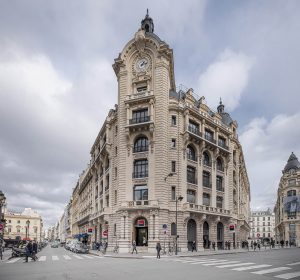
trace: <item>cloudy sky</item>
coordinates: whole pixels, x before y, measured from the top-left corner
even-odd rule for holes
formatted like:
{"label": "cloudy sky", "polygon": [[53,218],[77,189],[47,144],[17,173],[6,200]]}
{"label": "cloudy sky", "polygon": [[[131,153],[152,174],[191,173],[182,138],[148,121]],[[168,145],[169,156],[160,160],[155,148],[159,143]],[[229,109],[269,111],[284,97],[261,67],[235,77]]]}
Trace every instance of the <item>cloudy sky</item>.
{"label": "cloudy sky", "polygon": [[243,146],[251,187],[252,209],[261,209],[274,206],[279,178],[288,158],[292,151],[300,158],[300,113],[299,109],[300,97],[300,2],[287,0],[245,1],[174,1],[153,0],[147,4],[143,1],[58,0],[48,1],[31,0],[23,1],[0,1],[0,187],[6,194],[9,209],[20,210],[25,207],[32,207],[42,214],[47,226],[53,224],[61,214],[81,171],[85,168],[89,160],[89,151],[108,112],[117,101],[117,81],[111,65],[125,44],[134,36],[148,7],[155,24],[155,33],[174,49],[176,85],[183,84],[194,89],[199,96],[204,95],[211,108],[215,109],[221,96],[226,109],[239,124],[239,138]]}

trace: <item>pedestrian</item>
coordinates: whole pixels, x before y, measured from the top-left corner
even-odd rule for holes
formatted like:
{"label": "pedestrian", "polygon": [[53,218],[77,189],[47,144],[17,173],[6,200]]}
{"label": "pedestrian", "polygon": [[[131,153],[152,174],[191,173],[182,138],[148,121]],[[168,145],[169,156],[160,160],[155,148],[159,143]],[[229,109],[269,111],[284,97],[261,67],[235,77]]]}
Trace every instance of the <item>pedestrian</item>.
{"label": "pedestrian", "polygon": [[258,241],[257,246],[260,251],[261,247],[260,241]]}
{"label": "pedestrian", "polygon": [[35,255],[38,253],[38,245],[36,241],[34,239],[32,246],[32,255],[35,261],[36,260],[39,258]]}
{"label": "pedestrian", "polygon": [[106,240],[105,240],[103,243],[103,250],[105,254],[108,246],[108,244]]}
{"label": "pedestrian", "polygon": [[288,247],[288,241],[286,239],[286,247]]}
{"label": "pedestrian", "polygon": [[214,252],[215,250],[215,246],[216,244],[213,240],[212,245]]}
{"label": "pedestrian", "polygon": [[228,240],[228,250],[230,250],[231,244],[230,240],[229,242]]}
{"label": "pedestrian", "polygon": [[257,242],[255,240],[253,244],[254,248],[254,252],[255,251],[257,246]]}
{"label": "pedestrian", "polygon": [[145,235],[143,238],[142,245],[145,246],[147,245],[147,241]]}
{"label": "pedestrian", "polygon": [[197,252],[196,246],[196,242],[194,240],[192,243],[192,252],[195,251]]}
{"label": "pedestrian", "polygon": [[132,255],[135,250],[136,254],[138,254],[136,246],[136,241],[133,241],[132,244]]}
{"label": "pedestrian", "polygon": [[160,256],[161,246],[160,242],[157,242],[156,246],[157,254],[157,258],[160,259]]}
{"label": "pedestrian", "polygon": [[28,257],[31,257],[35,262],[35,258],[33,258],[32,254],[33,250],[31,241],[29,241],[26,246],[25,248],[25,252],[26,254],[25,261],[23,262],[28,262]]}
{"label": "pedestrian", "polygon": [[284,240],[281,240],[280,242],[282,249],[284,245]]}
{"label": "pedestrian", "polygon": [[253,240],[251,240],[250,247],[251,245],[251,249],[253,249]]}

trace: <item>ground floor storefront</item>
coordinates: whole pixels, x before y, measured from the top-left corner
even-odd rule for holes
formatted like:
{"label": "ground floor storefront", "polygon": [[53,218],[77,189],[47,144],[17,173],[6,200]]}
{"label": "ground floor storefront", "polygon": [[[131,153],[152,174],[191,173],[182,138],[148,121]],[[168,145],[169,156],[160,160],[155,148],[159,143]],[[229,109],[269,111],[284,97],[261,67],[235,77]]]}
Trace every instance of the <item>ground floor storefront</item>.
{"label": "ground floor storefront", "polygon": [[275,227],[275,234],[276,242],[280,243],[282,240],[286,244],[288,244],[294,246],[300,246],[300,221],[294,220],[290,220],[288,221],[284,221]]}
{"label": "ground floor storefront", "polygon": [[92,243],[100,243],[107,242],[108,245],[107,250],[111,252],[117,245],[120,252],[131,252],[134,241],[139,251],[146,252],[155,252],[156,243],[159,241],[162,247],[175,249],[177,238],[177,244],[178,250],[183,252],[190,251],[196,248],[198,250],[212,249],[221,250],[229,247],[234,248],[241,246],[242,242],[247,240],[250,229],[246,221],[235,219],[228,215],[220,215],[201,213],[195,213],[188,211],[177,211],[177,230],[176,227],[176,212],[167,210],[155,209],[146,210],[135,210],[121,211],[117,213],[108,215],[103,215],[90,220],[89,227],[93,229],[89,236]]}

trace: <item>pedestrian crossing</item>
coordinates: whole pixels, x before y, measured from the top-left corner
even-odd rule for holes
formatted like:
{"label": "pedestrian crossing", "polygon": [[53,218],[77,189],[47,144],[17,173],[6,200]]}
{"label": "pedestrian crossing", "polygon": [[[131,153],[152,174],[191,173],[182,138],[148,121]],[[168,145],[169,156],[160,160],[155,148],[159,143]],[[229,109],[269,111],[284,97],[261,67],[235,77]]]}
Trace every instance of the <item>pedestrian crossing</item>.
{"label": "pedestrian crossing", "polygon": [[[38,262],[45,262],[49,261],[54,262],[64,261],[81,260],[101,259],[105,257],[100,256],[84,255],[78,255],[74,254],[70,255],[68,254],[64,254],[66,255],[57,256],[59,255],[45,256],[38,256]],[[5,262],[7,264],[11,264],[21,262],[25,261],[24,260],[24,258],[16,257],[18,258],[13,258]],[[29,260],[30,261],[31,261],[30,257]]]}
{"label": "pedestrian crossing", "polygon": [[188,265],[196,265],[210,267],[215,267],[221,269],[229,269],[233,271],[242,272],[244,271],[252,274],[259,275],[265,275],[270,277],[274,277],[280,279],[299,279],[300,271],[292,271],[292,269],[300,268],[299,266],[300,262],[291,263],[284,266],[274,266],[270,264],[256,264],[252,262],[243,262],[240,260],[213,259],[211,258],[194,258],[188,257],[190,258],[175,258],[177,259],[167,258],[161,259],[162,261],[169,262],[173,262],[180,263]]}

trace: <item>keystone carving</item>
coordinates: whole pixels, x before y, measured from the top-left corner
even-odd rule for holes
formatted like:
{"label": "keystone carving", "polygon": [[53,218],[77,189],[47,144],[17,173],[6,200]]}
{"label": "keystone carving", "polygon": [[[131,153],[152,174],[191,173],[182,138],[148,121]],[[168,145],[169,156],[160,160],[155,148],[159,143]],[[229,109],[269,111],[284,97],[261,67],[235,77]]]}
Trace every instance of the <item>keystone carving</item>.
{"label": "keystone carving", "polygon": [[145,31],[141,29],[139,29],[137,33],[136,31],[135,38],[135,45],[140,54],[142,54],[144,51],[146,42],[145,39]]}

